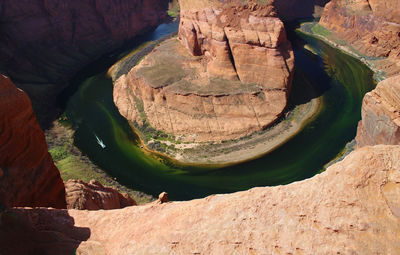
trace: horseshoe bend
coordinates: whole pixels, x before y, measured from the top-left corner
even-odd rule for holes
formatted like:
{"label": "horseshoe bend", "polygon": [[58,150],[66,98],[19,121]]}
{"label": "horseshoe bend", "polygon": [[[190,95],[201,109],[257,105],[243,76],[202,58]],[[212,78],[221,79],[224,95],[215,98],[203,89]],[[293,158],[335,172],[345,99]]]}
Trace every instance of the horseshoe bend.
{"label": "horseshoe bend", "polygon": [[[154,140],[146,141],[145,136],[149,129],[163,132],[171,138],[173,144],[184,142],[191,143],[190,149],[198,147],[199,143],[212,143],[243,138],[265,129],[275,123],[287,107],[294,71],[294,57],[291,43],[287,40],[285,28],[272,4],[241,4],[225,2],[199,2],[195,5],[181,0],[179,32],[178,36],[163,42],[126,74],[117,78],[114,87],[114,100],[120,112],[140,130],[148,147],[154,147]],[[179,152],[169,151],[172,157],[189,162],[207,163],[195,158],[186,157],[184,149]],[[258,155],[254,153],[248,153],[248,159]],[[221,161],[228,164],[233,159]]]}
{"label": "horseshoe bend", "polygon": [[3,1],[0,6],[0,140],[0,253],[9,254],[397,254],[400,249],[400,149],[399,145],[400,79],[399,1],[341,1],[222,0],[80,1],[39,1],[28,2]]}

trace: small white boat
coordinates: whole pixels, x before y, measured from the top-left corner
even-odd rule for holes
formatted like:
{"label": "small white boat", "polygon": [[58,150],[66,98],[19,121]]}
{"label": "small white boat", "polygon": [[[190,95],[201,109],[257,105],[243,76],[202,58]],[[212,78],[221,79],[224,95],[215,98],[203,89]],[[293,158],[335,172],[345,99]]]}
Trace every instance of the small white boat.
{"label": "small white boat", "polygon": [[104,149],[106,146],[102,140],[95,134],[94,134],[96,138],[98,144]]}

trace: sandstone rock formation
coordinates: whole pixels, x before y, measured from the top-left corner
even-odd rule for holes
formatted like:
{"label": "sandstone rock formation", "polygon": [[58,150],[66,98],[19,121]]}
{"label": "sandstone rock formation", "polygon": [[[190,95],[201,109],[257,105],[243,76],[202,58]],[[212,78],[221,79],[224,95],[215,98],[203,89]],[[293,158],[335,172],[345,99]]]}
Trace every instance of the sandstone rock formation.
{"label": "sandstone rock formation", "polygon": [[129,195],[125,193],[121,194],[116,190],[109,187],[105,187],[97,181],[91,179],[90,183],[86,183],[80,180],[68,180],[65,184],[66,193],[67,209],[92,210],[98,210],[103,209],[107,210],[124,208],[124,207],[136,205],[136,203]]}
{"label": "sandstone rock formation", "polygon": [[55,97],[67,84],[68,79],[87,64],[97,59],[103,54],[109,52],[121,46],[124,41],[150,30],[160,24],[165,17],[168,4],[168,0],[74,0],[67,1],[61,0],[36,0],[28,1],[2,0],[0,6],[0,19],[1,27],[0,48],[0,70],[5,71],[23,90],[27,92],[33,101],[36,112],[40,111],[41,114],[55,105]]}
{"label": "sandstone rock formation", "polygon": [[[377,146],[362,148],[352,153],[343,161],[332,166],[325,172],[310,179],[285,186],[261,188],[255,188],[248,191],[225,195],[216,195],[192,201],[155,204],[109,211],[84,211],[72,210],[66,211],[42,209],[38,210],[22,209],[14,209],[1,217],[11,220],[25,222],[15,231],[27,228],[38,241],[33,245],[37,250],[46,249],[49,254],[66,254],[71,251],[66,249],[59,253],[54,243],[64,247],[67,239],[70,244],[79,245],[78,254],[174,254],[396,254],[400,249],[398,238],[400,231],[400,146]],[[11,226],[2,227],[0,229],[0,245],[8,240],[7,250],[15,247],[15,251],[28,248],[16,246],[9,235],[5,235]],[[40,232],[44,228],[60,238],[49,241],[50,236]],[[31,242],[25,234],[18,239],[23,243],[25,238]]]}
{"label": "sandstone rock formation", "polygon": [[272,4],[256,4],[254,0],[244,5],[236,1],[182,1],[179,37],[182,44],[188,49],[190,54],[174,39],[164,42],[126,75],[119,78],[115,83],[114,100],[122,115],[131,121],[143,126],[148,124],[155,129],[178,136],[185,141],[203,142],[236,139],[263,129],[275,121],[282,113],[286,106],[292,80],[294,58],[290,43],[287,39],[284,26],[277,16],[275,8]]}
{"label": "sandstone rock formation", "polygon": [[387,77],[400,73],[400,1],[396,0],[354,0],[350,1],[346,0],[332,0],[325,8],[320,24],[332,31],[338,38],[346,41],[354,48],[367,57],[384,58],[388,58],[388,61],[376,64],[386,72]]}
{"label": "sandstone rock formation", "polygon": [[398,75],[387,79],[379,83],[376,88],[364,97],[362,108],[362,119],[360,122],[358,127],[356,140],[359,147],[370,145],[382,144],[395,145],[400,144],[400,75]]}
{"label": "sandstone rock formation", "polygon": [[57,168],[56,168],[48,151],[44,134],[37,123],[36,118],[33,112],[29,98],[24,92],[16,88],[11,81],[6,77],[0,74],[0,182],[0,205],[8,207],[18,206],[66,208],[64,185]]}

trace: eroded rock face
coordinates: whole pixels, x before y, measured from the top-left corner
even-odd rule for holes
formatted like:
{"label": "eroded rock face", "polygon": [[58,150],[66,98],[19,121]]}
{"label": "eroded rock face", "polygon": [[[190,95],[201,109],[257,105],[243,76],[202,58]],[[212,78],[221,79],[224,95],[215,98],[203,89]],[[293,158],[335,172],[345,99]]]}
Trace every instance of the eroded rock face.
{"label": "eroded rock face", "polygon": [[286,106],[292,80],[294,64],[294,58],[290,43],[286,38],[286,34],[283,24],[277,16],[273,5],[261,5],[251,2],[245,5],[235,1],[206,1],[180,1],[181,11],[179,38],[185,49],[174,39],[164,42],[128,73],[116,80],[114,90],[114,100],[122,115],[131,121],[141,125],[148,124],[155,129],[180,137],[183,141],[202,142],[236,139],[263,129],[275,121],[282,113]]}
{"label": "eroded rock face", "polygon": [[28,97],[25,93],[14,86],[10,79],[0,74],[0,182],[0,205],[8,207],[18,206],[66,208],[64,185],[58,170],[55,166],[51,157],[48,152],[45,137],[37,122]]}
{"label": "eroded rock face", "polygon": [[92,210],[98,210],[103,209],[107,210],[124,208],[124,207],[136,205],[136,203],[129,195],[125,193],[121,194],[116,190],[109,187],[105,187],[97,181],[91,179],[90,183],[86,183],[80,180],[69,180],[65,183],[66,193],[67,209]]}
{"label": "eroded rock face", "polygon": [[354,0],[350,1],[340,0],[332,0],[325,8],[320,24],[325,27],[334,32],[339,38],[348,42],[357,50],[368,57],[387,58],[391,60],[381,65],[380,69],[384,70],[389,78],[392,75],[400,73],[400,1],[396,0],[385,1],[383,0]]}
{"label": "eroded rock face", "polygon": [[[60,226],[59,222],[70,222],[72,217],[75,221],[73,232],[71,224],[68,231],[53,227],[52,231],[60,233],[60,237],[67,235],[72,239],[70,243],[80,243],[77,254],[87,254],[94,251],[98,254],[234,254],[298,254],[396,254],[400,248],[398,237],[400,233],[399,197],[400,193],[400,146],[376,146],[362,148],[352,153],[343,161],[329,167],[327,171],[311,179],[280,187],[255,188],[248,191],[225,195],[216,195],[192,201],[149,205],[109,211],[87,211],[69,210],[67,215],[60,211],[19,209],[10,212],[20,216],[12,219],[24,219],[28,222],[48,214],[50,221],[41,222],[41,230],[48,224],[52,226]],[[53,249],[45,239],[35,243],[36,247],[49,247],[48,252],[52,254]],[[77,235],[76,230],[90,230],[90,236]],[[5,240],[0,239],[0,243],[13,238],[5,234]],[[8,230],[1,227],[0,235]],[[63,244],[62,237],[57,242]],[[40,225],[32,221],[34,226]]]}
{"label": "eroded rock face", "polygon": [[35,112],[43,114],[49,108],[54,107],[56,95],[66,86],[69,78],[79,70],[105,53],[109,52],[121,46],[124,40],[137,36],[156,27],[165,18],[169,0],[72,0],[68,1],[60,0],[2,0],[0,6],[0,21],[1,27],[0,48],[1,70],[5,69],[6,73],[30,96],[35,108]]}
{"label": "eroded rock face", "polygon": [[365,95],[362,106],[362,119],[359,123],[356,140],[359,147],[370,145],[382,144],[395,145],[400,144],[400,74],[399,76],[395,76],[380,82],[374,90]]}

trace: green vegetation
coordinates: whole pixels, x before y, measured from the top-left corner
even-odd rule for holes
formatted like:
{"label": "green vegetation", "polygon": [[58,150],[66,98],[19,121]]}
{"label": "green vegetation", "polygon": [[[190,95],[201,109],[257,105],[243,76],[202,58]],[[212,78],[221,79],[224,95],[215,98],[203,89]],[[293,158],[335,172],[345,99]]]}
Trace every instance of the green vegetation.
{"label": "green vegetation", "polygon": [[134,191],[121,185],[115,180],[109,176],[95,165],[74,146],[73,141],[74,131],[66,124],[65,117],[62,117],[60,121],[56,121],[51,129],[46,131],[46,138],[49,148],[49,152],[53,158],[54,161],[61,174],[61,178],[65,181],[72,179],[79,179],[88,182],[93,179],[98,181],[105,186],[113,187],[120,192],[127,193],[139,204],[142,204],[150,202],[155,198],[140,192]]}
{"label": "green vegetation", "polygon": [[178,0],[172,0],[169,4],[168,15],[173,18],[177,18],[179,15],[180,10],[180,6]]}
{"label": "green vegetation", "polygon": [[315,24],[317,25],[314,25],[311,29],[313,33],[321,35],[326,37],[330,37],[332,34],[332,32],[321,25],[319,24]]}

